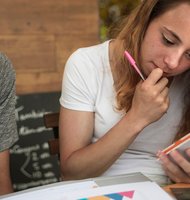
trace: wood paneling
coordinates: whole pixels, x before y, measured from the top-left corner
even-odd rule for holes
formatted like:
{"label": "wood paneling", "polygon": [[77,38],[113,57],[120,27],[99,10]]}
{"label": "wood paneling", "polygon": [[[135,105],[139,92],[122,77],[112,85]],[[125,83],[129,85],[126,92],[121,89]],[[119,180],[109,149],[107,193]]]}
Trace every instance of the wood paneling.
{"label": "wood paneling", "polygon": [[33,0],[0,0],[1,5],[0,8],[0,41],[1,51],[7,54],[7,55],[11,60],[16,70],[17,76],[16,84],[17,88],[17,94],[21,94],[41,92],[59,91],[61,88],[61,81],[65,63],[69,55],[76,49],[80,47],[92,45],[99,42],[99,25],[98,4],[97,0]]}

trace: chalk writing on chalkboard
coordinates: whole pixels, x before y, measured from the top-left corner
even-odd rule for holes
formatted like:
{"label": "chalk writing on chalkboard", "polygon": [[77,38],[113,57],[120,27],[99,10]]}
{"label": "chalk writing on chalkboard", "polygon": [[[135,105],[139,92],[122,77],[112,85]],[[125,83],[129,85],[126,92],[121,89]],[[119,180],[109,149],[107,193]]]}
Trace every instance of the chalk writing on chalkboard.
{"label": "chalk writing on chalkboard", "polygon": [[49,154],[48,140],[53,137],[53,133],[52,129],[45,128],[43,118],[44,113],[53,112],[59,112],[59,102],[60,92],[52,92],[54,93],[31,94],[27,95],[23,95],[17,96],[16,112],[16,116],[19,136],[19,141],[12,147],[10,151],[11,155],[11,174],[13,182],[14,189],[17,191],[22,190],[33,187],[47,184],[52,183],[59,181],[60,174],[59,173],[59,167],[58,158]]}

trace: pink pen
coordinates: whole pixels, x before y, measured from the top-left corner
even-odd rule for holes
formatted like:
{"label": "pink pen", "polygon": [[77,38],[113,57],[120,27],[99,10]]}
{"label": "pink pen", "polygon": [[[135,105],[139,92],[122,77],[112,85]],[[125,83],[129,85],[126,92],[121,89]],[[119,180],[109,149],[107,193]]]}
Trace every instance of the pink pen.
{"label": "pink pen", "polygon": [[143,75],[137,66],[134,59],[132,57],[129,53],[128,51],[124,51],[126,52],[124,53],[127,59],[137,72],[140,76],[142,79],[142,80],[146,80],[145,79]]}

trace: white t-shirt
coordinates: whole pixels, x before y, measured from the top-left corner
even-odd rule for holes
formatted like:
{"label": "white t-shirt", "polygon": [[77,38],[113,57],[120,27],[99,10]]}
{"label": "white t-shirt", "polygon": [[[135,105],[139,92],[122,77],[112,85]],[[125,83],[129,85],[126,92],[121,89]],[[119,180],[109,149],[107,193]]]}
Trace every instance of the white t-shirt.
{"label": "white t-shirt", "polygon": [[[94,132],[92,142],[96,141],[100,138],[118,122],[122,117],[124,113],[117,111],[116,106],[115,92],[113,84],[113,79],[109,62],[109,41],[107,41],[98,45],[79,49],[71,55],[66,64],[63,78],[62,89],[62,94],[60,98],[60,103],[63,107],[74,110],[95,112]],[[156,153],[160,150],[171,144],[175,137],[182,114],[184,86],[186,78],[186,75],[182,75],[174,78],[174,80],[171,85],[169,93],[170,99],[170,106],[166,114],[158,121],[148,126],[138,135],[134,141],[110,168],[102,175],[107,176],[130,173],[137,172],[141,172],[158,183],[166,183],[167,179],[161,165],[157,160]]]}

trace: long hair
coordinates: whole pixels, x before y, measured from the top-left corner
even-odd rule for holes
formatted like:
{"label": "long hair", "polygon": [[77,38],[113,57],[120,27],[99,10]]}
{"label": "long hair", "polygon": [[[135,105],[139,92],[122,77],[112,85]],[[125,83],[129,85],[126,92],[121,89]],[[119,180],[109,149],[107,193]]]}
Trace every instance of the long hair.
{"label": "long hair", "polygon": [[[116,91],[117,109],[127,112],[130,108],[132,104],[132,100],[134,93],[136,85],[139,82],[140,78],[134,70],[130,66],[129,62],[124,58],[124,51],[128,50],[133,57],[134,57],[136,61],[138,66],[141,67],[139,64],[139,53],[143,39],[150,22],[164,13],[180,4],[185,2],[190,4],[190,0],[143,0],[140,5],[135,8],[129,15],[122,19],[118,26],[114,27],[111,31],[111,35],[114,40],[115,38],[115,48],[113,52],[115,58],[113,66],[114,87]],[[188,132],[184,130],[190,129],[186,122],[189,117],[190,109],[188,109],[185,112],[181,128],[180,130],[184,129],[183,132]],[[190,102],[189,104],[186,106],[190,106]]]}
{"label": "long hair", "polygon": [[188,89],[187,87],[186,92],[184,98],[184,108],[183,117],[181,121],[181,126],[180,124],[179,130],[176,136],[175,140],[179,139],[180,138],[190,132],[190,84],[188,84]]}

